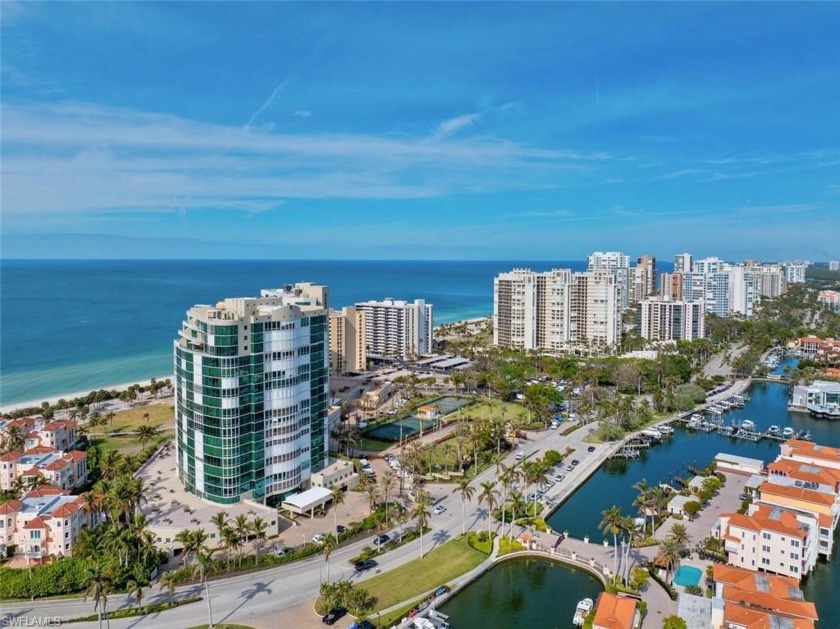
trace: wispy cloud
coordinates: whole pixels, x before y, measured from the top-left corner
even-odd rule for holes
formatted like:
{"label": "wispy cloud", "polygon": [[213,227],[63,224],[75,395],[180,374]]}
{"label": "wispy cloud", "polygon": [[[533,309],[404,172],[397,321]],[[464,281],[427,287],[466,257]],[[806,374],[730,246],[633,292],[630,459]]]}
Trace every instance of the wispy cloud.
{"label": "wispy cloud", "polygon": [[482,113],[471,113],[457,116],[441,122],[435,130],[434,137],[438,139],[449,137],[462,129],[475,125],[482,117]]}
{"label": "wispy cloud", "polygon": [[312,114],[309,110],[295,110],[293,114],[294,117],[301,118],[310,118]]}
{"label": "wispy cloud", "polygon": [[661,180],[665,180],[678,178],[683,177],[694,174],[700,173],[703,171],[699,169],[681,169],[683,170],[674,171],[657,176],[656,179]]}
{"label": "wispy cloud", "polygon": [[194,121],[170,115],[106,107],[77,102],[26,106],[5,104],[3,110],[4,173],[3,184],[4,214],[17,214],[120,211],[188,211],[201,208],[236,209],[247,212],[273,210],[289,199],[373,199],[428,198],[453,193],[481,193],[503,190],[545,189],[562,185],[564,171],[587,172],[589,162],[607,163],[611,156],[527,146],[491,137],[434,139],[365,134],[280,133],[266,128],[244,128]]}

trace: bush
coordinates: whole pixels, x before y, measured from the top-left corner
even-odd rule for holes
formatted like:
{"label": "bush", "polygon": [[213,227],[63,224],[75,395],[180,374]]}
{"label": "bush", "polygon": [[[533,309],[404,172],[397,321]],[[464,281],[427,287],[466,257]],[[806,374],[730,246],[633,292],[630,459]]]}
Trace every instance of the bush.
{"label": "bush", "polygon": [[500,541],[499,548],[499,557],[504,555],[524,550],[524,546],[517,540],[506,537],[502,537]]}
{"label": "bush", "polygon": [[703,591],[701,587],[697,585],[686,585],[685,588],[686,593],[694,595],[703,596]]}
{"label": "bush", "polygon": [[543,460],[548,467],[552,466],[563,461],[563,455],[557,451],[552,449],[547,450],[543,456]]}
{"label": "bush", "polygon": [[492,552],[494,534],[488,535],[486,531],[481,531],[479,532],[470,532],[467,539],[468,545],[472,548],[489,556]]}
{"label": "bush", "polygon": [[[191,597],[169,603],[171,602],[163,602],[146,605],[139,609],[135,607],[130,607],[110,611],[102,617],[109,619],[118,619],[157,613],[163,611],[203,600],[202,597]],[[98,614],[92,614],[88,616],[71,619],[65,622],[71,623],[76,622],[94,622],[98,620]]]}
{"label": "bush", "polygon": [[42,566],[33,567],[29,570],[23,570],[4,568],[0,568],[0,600],[28,598],[34,597],[38,598],[68,594],[83,591],[87,585],[87,577],[86,570],[89,564],[85,561],[70,557]]}

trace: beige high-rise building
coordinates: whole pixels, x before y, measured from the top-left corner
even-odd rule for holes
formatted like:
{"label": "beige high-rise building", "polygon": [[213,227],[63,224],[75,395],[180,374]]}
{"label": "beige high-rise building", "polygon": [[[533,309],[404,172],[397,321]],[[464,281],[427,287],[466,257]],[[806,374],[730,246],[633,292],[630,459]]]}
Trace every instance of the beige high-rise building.
{"label": "beige high-rise building", "polygon": [[668,297],[650,297],[639,303],[640,315],[640,337],[650,340],[659,341],[682,340],[694,340],[705,337],[705,308],[701,301],[689,302],[672,300]]}
{"label": "beige high-rise building", "polygon": [[572,274],[570,269],[554,269],[550,271],[539,273],[526,269],[515,269],[510,272],[498,275],[494,280],[494,345],[528,350],[542,348],[557,350],[563,349],[569,341],[570,311]]}
{"label": "beige high-rise building", "polygon": [[353,306],[338,311],[331,309],[330,314],[329,332],[330,375],[339,375],[351,372],[365,371],[367,358],[365,339],[365,313]]}
{"label": "beige high-rise building", "polygon": [[656,260],[655,256],[647,254],[637,258],[637,265],[634,270],[635,272],[634,284],[638,284],[641,288],[641,295],[635,300],[638,301],[656,293],[657,287]]}
{"label": "beige high-rise building", "polygon": [[667,297],[673,300],[683,300],[683,272],[675,272],[673,273],[662,273],[660,276],[660,287],[659,294],[664,297]]}
{"label": "beige high-rise building", "polygon": [[596,270],[574,274],[571,299],[570,340],[576,343],[604,349],[616,346],[621,341],[622,319],[625,285],[622,276],[612,270]]}

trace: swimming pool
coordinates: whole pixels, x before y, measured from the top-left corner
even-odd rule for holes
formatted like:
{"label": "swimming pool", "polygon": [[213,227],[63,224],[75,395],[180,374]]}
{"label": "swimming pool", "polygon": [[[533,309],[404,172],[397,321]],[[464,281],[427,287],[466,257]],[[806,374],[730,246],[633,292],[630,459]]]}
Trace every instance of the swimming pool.
{"label": "swimming pool", "polygon": [[699,585],[703,575],[702,570],[694,566],[683,565],[679,567],[674,577],[674,584],[681,586],[697,586]]}

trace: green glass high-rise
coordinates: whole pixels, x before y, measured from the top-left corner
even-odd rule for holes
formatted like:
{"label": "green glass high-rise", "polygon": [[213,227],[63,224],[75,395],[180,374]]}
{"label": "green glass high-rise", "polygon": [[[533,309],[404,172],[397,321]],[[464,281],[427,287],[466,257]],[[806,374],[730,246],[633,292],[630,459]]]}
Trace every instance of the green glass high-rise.
{"label": "green glass high-rise", "polygon": [[229,298],[215,305],[196,305],[188,311],[174,346],[176,449],[178,476],[187,490],[214,503],[230,504],[246,497],[272,505],[307,485],[311,474],[326,467],[328,442],[327,430],[329,341],[328,287],[297,283],[275,290],[263,290],[260,298]]}

